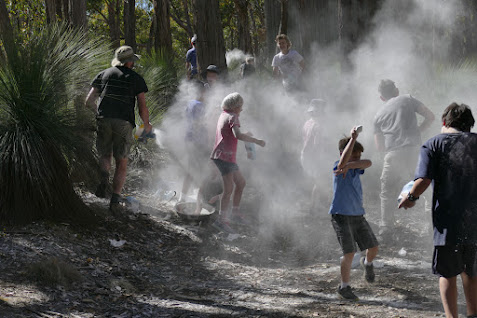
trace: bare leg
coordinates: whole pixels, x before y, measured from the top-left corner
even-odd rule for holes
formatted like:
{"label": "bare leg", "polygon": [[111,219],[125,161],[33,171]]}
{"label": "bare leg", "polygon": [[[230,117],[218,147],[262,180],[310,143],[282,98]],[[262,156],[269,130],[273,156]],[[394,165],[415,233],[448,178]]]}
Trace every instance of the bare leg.
{"label": "bare leg", "polygon": [[221,205],[220,210],[222,211],[220,212],[225,214],[221,215],[222,219],[227,219],[228,216],[224,213],[227,213],[231,195],[232,195],[233,190],[234,186],[234,173],[229,173],[227,174],[222,176],[223,182],[223,192],[221,200]]}
{"label": "bare leg", "polygon": [[113,179],[113,193],[118,194],[120,194],[122,189],[125,182],[127,169],[128,159],[129,158],[123,158],[121,159],[116,159],[116,168],[115,173]]}
{"label": "bare leg", "polygon": [[108,155],[102,156],[99,161],[100,169],[101,172],[104,172],[109,174],[109,172],[111,168],[112,155],[110,154]]}
{"label": "bare leg", "polygon": [[246,183],[246,182],[243,176],[239,170],[233,172],[233,181],[235,184],[235,188],[233,194],[233,207],[238,207],[240,204],[241,199],[244,187],[245,187]]}
{"label": "bare leg", "polygon": [[439,285],[440,289],[441,299],[445,312],[447,318],[458,318],[458,314],[457,297],[458,295],[456,283],[456,276],[449,278],[440,277],[439,281]]}
{"label": "bare leg", "polygon": [[370,248],[366,250],[366,261],[369,263],[371,263],[374,259],[376,256],[378,252],[378,246],[372,248]]}
{"label": "bare leg", "polygon": [[350,273],[355,252],[351,252],[353,253],[348,253],[343,255],[341,262],[340,270],[341,274],[341,278],[342,282],[347,283],[351,282],[350,281]]}
{"label": "bare leg", "polygon": [[187,195],[188,192],[191,184],[193,180],[192,176],[189,174],[187,174],[184,179],[183,181],[180,198],[179,200],[180,202],[184,201],[183,195]]}
{"label": "bare leg", "polygon": [[467,316],[476,315],[477,313],[477,277],[472,277],[468,276],[464,271],[461,275],[464,292],[466,300],[467,314]]}

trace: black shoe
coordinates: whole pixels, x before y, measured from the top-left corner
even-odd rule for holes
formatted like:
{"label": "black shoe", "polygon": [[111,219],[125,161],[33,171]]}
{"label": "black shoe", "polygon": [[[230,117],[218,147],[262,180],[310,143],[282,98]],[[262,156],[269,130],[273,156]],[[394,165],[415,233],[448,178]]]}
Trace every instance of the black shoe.
{"label": "black shoe", "polygon": [[105,198],[106,196],[106,194],[107,184],[103,183],[100,183],[97,188],[95,194],[97,197],[101,198]]}
{"label": "black shoe", "polygon": [[341,288],[341,286],[338,286],[338,294],[340,298],[344,299],[357,301],[359,299],[353,292],[350,286],[344,287],[346,288]]}
{"label": "black shoe", "polygon": [[364,265],[365,259],[365,257],[361,257],[360,262],[361,267],[364,269],[364,276],[367,282],[372,283],[375,281],[375,277],[374,268],[373,264]]}

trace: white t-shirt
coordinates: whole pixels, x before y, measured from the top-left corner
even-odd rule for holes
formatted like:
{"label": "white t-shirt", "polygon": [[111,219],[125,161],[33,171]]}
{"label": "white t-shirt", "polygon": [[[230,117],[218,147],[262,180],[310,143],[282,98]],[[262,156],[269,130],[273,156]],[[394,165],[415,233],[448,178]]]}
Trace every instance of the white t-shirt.
{"label": "white t-shirt", "polygon": [[302,71],[300,66],[300,62],[303,61],[303,57],[295,50],[290,50],[287,55],[281,52],[274,56],[272,63],[272,67],[278,67],[282,75],[283,81],[284,86],[291,85],[295,85],[300,77]]}

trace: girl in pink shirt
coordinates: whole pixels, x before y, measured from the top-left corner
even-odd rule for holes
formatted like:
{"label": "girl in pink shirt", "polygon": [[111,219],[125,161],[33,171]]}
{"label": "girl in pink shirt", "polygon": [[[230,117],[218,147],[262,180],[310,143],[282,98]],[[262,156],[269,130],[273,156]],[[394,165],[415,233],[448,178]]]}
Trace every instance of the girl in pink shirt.
{"label": "girl in pink shirt", "polygon": [[[211,156],[212,159],[220,171],[223,179],[223,192],[221,200],[220,215],[213,225],[218,228],[227,232],[233,232],[233,230],[228,226],[230,222],[245,223],[240,213],[239,209],[241,198],[246,182],[240,171],[236,161],[237,144],[239,140],[255,143],[263,147],[265,146],[265,141],[252,137],[250,133],[241,133],[240,128],[239,114],[242,110],[243,103],[243,99],[239,93],[235,92],[226,96],[222,103],[222,107],[223,111],[218,120],[214,147]],[[231,196],[233,197],[232,206],[232,214],[229,216],[227,212]]]}

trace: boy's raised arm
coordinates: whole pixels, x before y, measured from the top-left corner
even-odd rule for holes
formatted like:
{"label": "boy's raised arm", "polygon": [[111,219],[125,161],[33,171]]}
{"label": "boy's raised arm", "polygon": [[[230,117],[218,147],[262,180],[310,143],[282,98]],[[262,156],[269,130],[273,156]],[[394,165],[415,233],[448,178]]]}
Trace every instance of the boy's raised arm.
{"label": "boy's raised arm", "polygon": [[358,136],[358,132],[356,131],[356,127],[353,127],[350,133],[351,134],[351,138],[350,140],[343,151],[340,157],[340,160],[338,164],[337,168],[340,169],[344,168],[352,154],[354,146]]}

